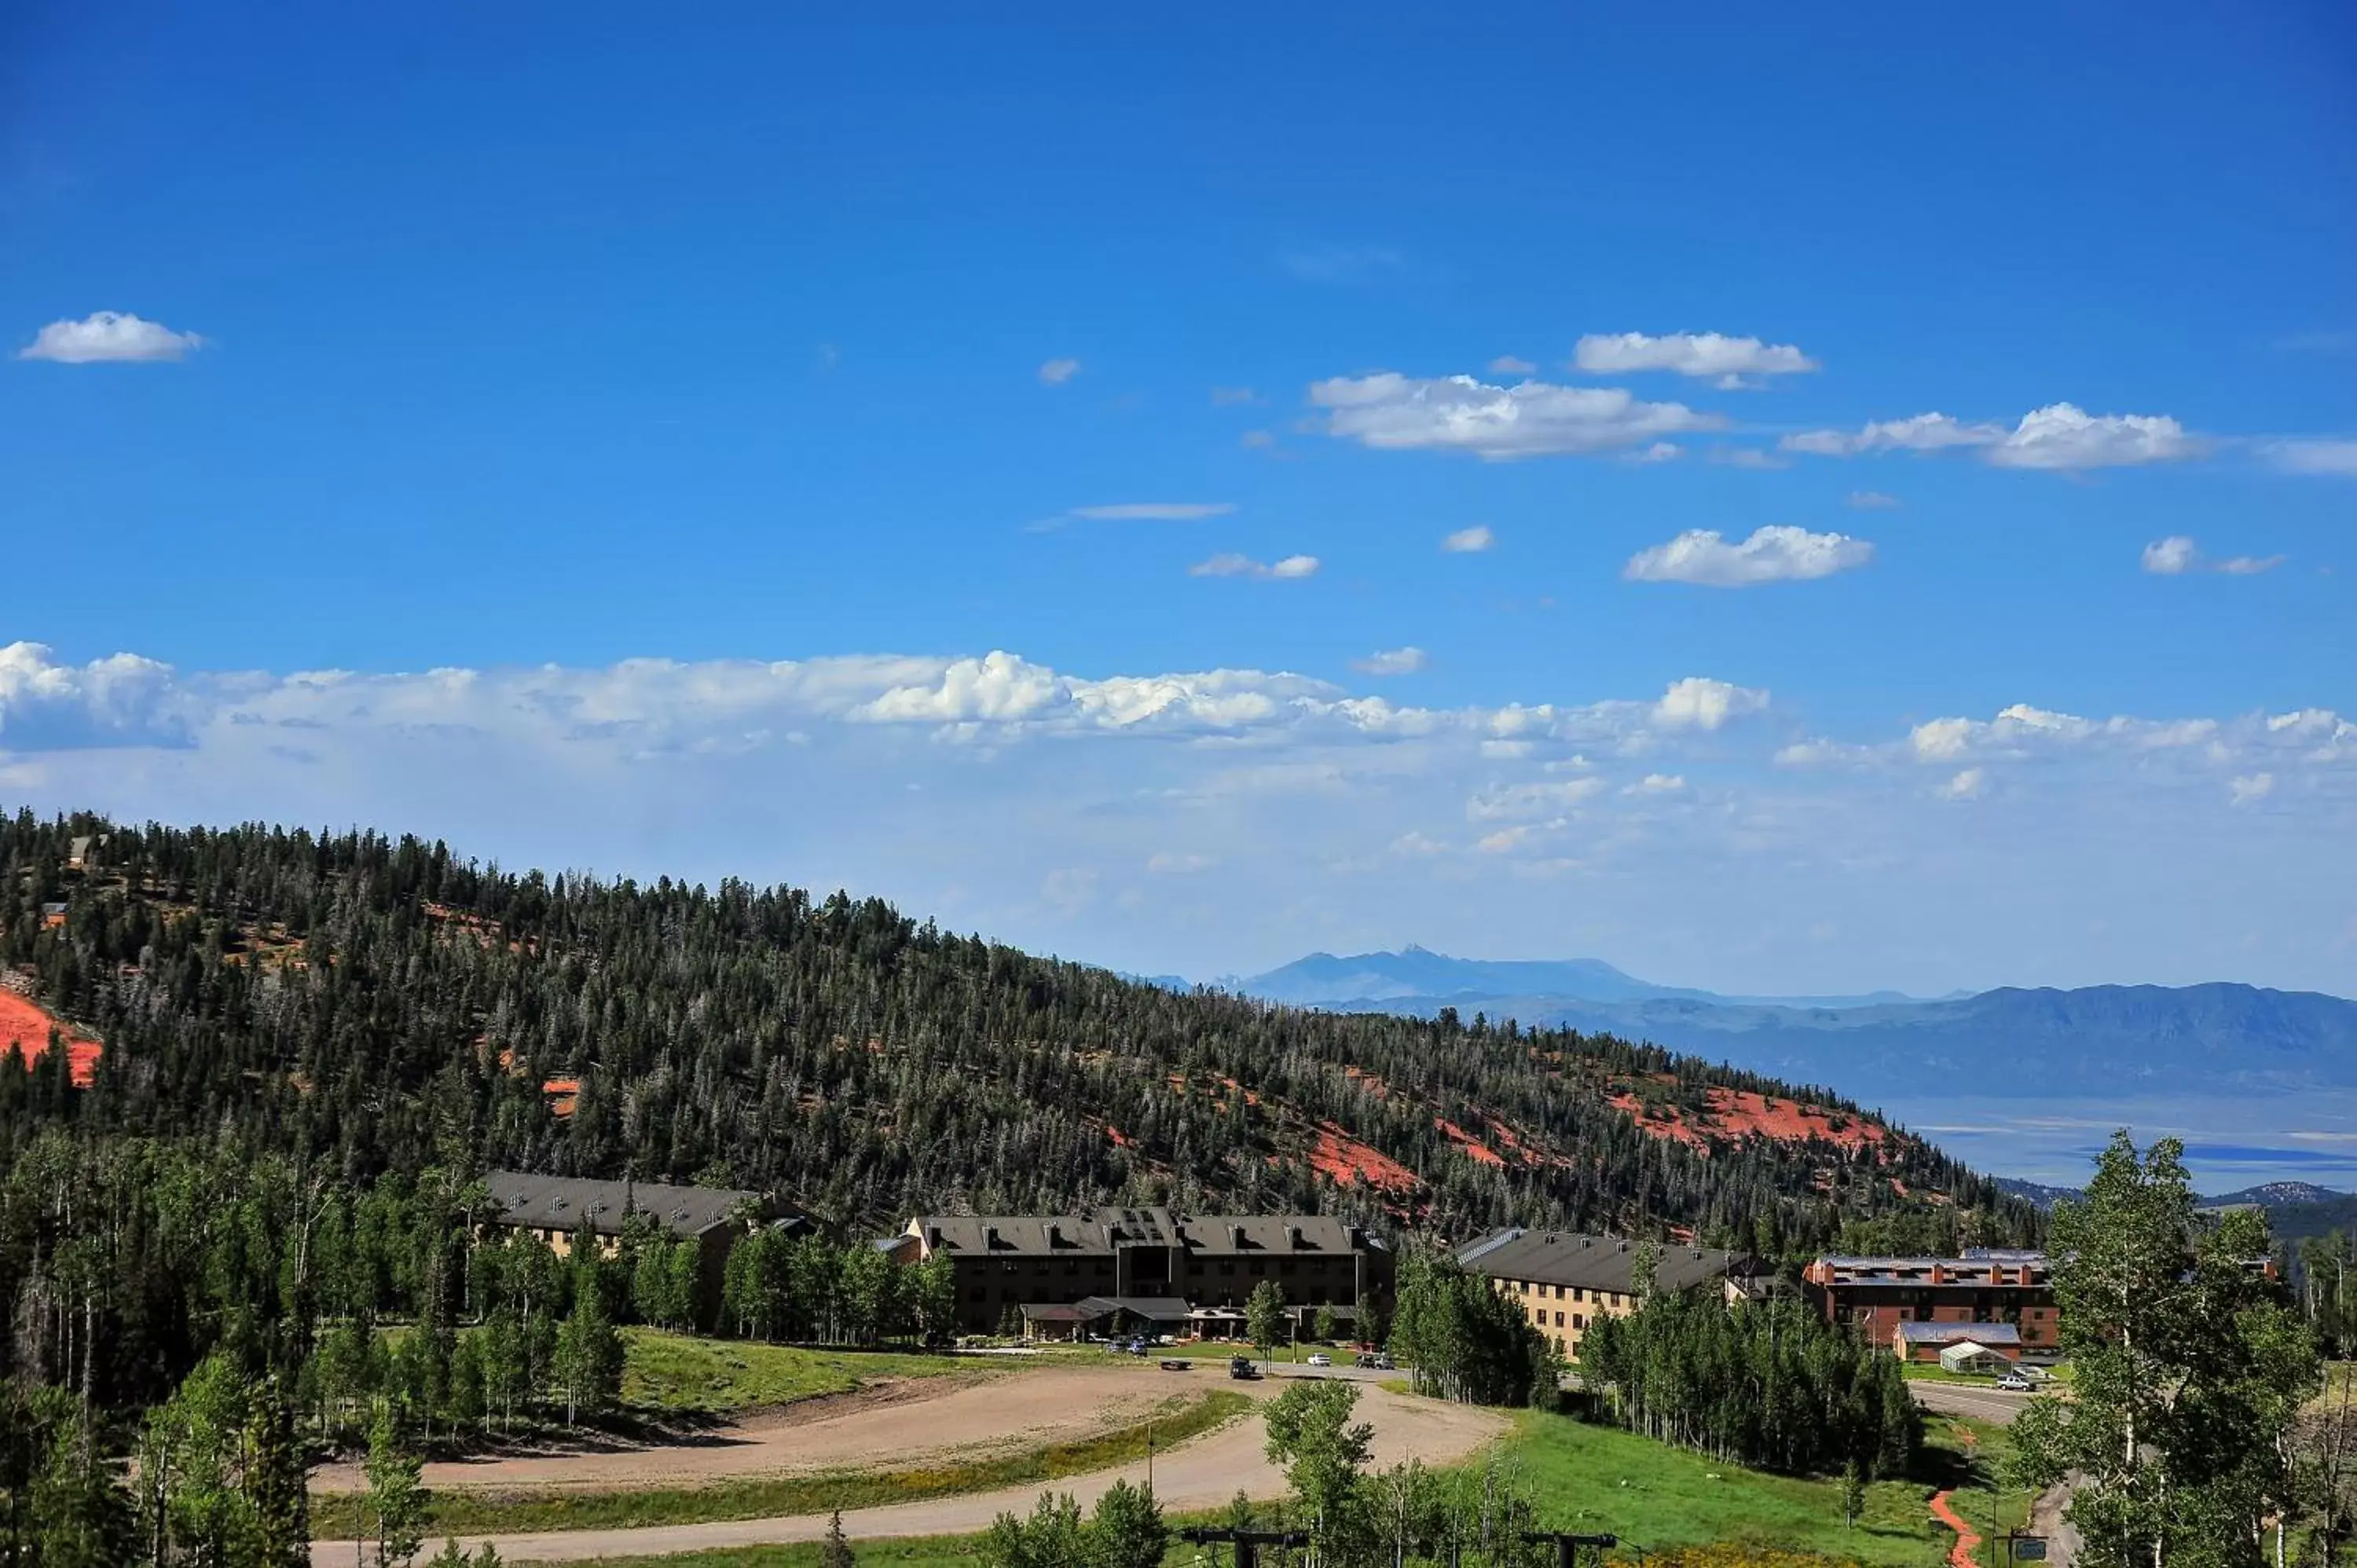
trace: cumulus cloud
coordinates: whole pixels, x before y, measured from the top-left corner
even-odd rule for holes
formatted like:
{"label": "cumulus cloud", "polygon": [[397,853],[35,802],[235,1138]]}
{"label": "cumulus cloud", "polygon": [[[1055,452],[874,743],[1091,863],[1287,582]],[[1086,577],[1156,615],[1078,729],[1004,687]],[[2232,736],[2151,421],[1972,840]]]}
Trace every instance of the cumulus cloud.
{"label": "cumulus cloud", "polygon": [[1659,773],[1650,773],[1624,789],[1621,793],[1634,795],[1657,795],[1680,792],[1685,789],[1686,783],[1683,776]]}
{"label": "cumulus cloud", "polygon": [[1442,539],[1441,549],[1448,553],[1485,553],[1495,545],[1495,534],[1488,525],[1473,525],[1448,533]]}
{"label": "cumulus cloud", "polygon": [[2230,782],[2230,802],[2235,806],[2250,804],[2265,799],[2273,792],[2276,780],[2272,773],[2263,771],[2250,775],[2235,777]]}
{"label": "cumulus cloud", "polygon": [[1739,587],[1782,581],[1812,580],[1867,565],[1874,557],[1872,543],[1834,532],[1817,533],[1790,524],[1760,527],[1739,543],[1728,543],[1717,530],[1692,530],[1631,556],[1622,575],[1631,581],[1673,582],[1722,587]]}
{"label": "cumulus cloud", "polygon": [[1361,376],[1332,378],[1311,384],[1309,400],[1326,412],[1328,433],[1374,448],[1464,451],[1487,460],[1617,452],[1681,432],[1720,428],[1725,420],[1674,403],[1645,403],[1621,388],[1569,388],[1530,380],[1504,388],[1466,375],[1417,379],[1388,371]]}
{"label": "cumulus cloud", "polygon": [[1582,336],[1576,346],[1574,362],[1577,370],[1593,374],[1620,374],[1663,371],[1691,377],[1714,379],[1723,385],[1741,384],[1743,378],[1813,371],[1820,367],[1793,345],[1770,345],[1753,337],[1731,337],[1717,333],[1674,333],[1660,336],[1633,333]]}
{"label": "cumulus cloud", "polygon": [[1731,719],[1761,710],[1768,704],[1769,693],[1705,677],[1686,677],[1672,682],[1654,708],[1654,721],[1666,727],[1690,727],[1714,731]]}
{"label": "cumulus cloud", "polygon": [[2298,440],[2276,443],[2266,450],[2272,466],[2289,473],[2357,478],[2357,440]]}
{"label": "cumulus cloud", "polygon": [[1318,558],[1305,554],[1289,555],[1272,563],[1264,563],[1238,553],[1221,553],[1189,567],[1189,575],[1207,577],[1242,576],[1272,579],[1302,579],[1315,575],[1320,564]]}
{"label": "cumulus cloud", "polygon": [[1388,676],[1413,673],[1423,670],[1429,660],[1424,650],[1412,645],[1394,650],[1377,651],[1366,657],[1352,661],[1352,668],[1362,673],[1378,676]]}
{"label": "cumulus cloud", "polygon": [[31,343],[18,351],[18,359],[73,364],[104,362],[151,362],[177,360],[201,346],[204,340],[193,332],[178,332],[133,314],[102,310],[80,320],[61,319],[42,328]]}
{"label": "cumulus cloud", "polygon": [[2147,544],[2141,553],[2141,568],[2149,575],[2181,575],[2195,573],[2211,573],[2231,575],[2254,575],[2266,572],[2284,563],[2285,556],[2256,557],[2245,555],[2213,560],[2202,553],[2190,536],[2175,535]]}
{"label": "cumulus cloud", "polygon": [[1205,871],[1219,864],[1214,857],[1194,853],[1166,852],[1157,852],[1146,862],[1147,872],[1157,875],[1190,875]]}
{"label": "cumulus cloud", "polygon": [[1890,421],[1870,422],[1857,432],[1821,429],[1785,435],[1779,444],[1781,450],[1835,457],[1903,451],[1928,453],[1957,448],[1975,448],[1991,466],[2062,471],[2180,460],[2199,456],[2202,444],[2169,415],[2092,415],[2070,403],[2059,403],[2027,413],[2011,430],[1991,423],[1966,423],[1936,412]]}
{"label": "cumulus cloud", "polygon": [[1503,375],[1534,375],[1538,368],[1534,362],[1512,355],[1501,355],[1490,361],[1486,368],[1491,373]]}
{"label": "cumulus cloud", "polygon": [[2070,470],[2179,460],[2197,455],[2199,445],[2175,419],[2163,415],[2091,415],[2069,403],[2059,403],[2024,415],[2015,430],[1986,449],[1986,460],[1996,466],[2052,470]]}
{"label": "cumulus cloud", "polygon": [[1072,358],[1056,358],[1044,362],[1038,371],[1039,379],[1044,383],[1050,385],[1060,385],[1069,381],[1082,371],[1082,361]]}

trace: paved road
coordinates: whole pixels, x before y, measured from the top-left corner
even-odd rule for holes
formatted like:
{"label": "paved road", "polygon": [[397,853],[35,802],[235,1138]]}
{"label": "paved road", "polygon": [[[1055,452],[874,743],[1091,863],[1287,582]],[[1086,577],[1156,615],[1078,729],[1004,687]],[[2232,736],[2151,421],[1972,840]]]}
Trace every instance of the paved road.
{"label": "paved road", "polygon": [[1961,1415],[2001,1425],[2008,1424],[2040,1395],[2002,1392],[1987,1387],[1919,1381],[1909,1385],[1919,1403],[1933,1412]]}
{"label": "paved road", "polygon": [[[560,1563],[812,1541],[824,1534],[828,1517],[823,1514],[662,1527],[510,1534],[461,1539],[470,1552],[488,1538],[508,1563]],[[1241,1489],[1256,1498],[1282,1495],[1282,1477],[1265,1458],[1264,1424],[1256,1413],[1156,1456],[1151,1480],[1165,1507],[1181,1511],[1217,1509]],[[1404,1396],[1364,1385],[1358,1412],[1374,1426],[1373,1464],[1380,1468],[1414,1457],[1437,1466],[1462,1458],[1508,1429],[1507,1418],[1494,1412]],[[1042,1487],[1037,1485],[846,1512],[844,1526],[853,1540],[981,1532],[1002,1511],[1028,1512]],[[1089,1507],[1116,1478],[1146,1479],[1144,1461],[1051,1484]],[[313,1568],[346,1568],[353,1560],[350,1541],[314,1543]],[[1260,1382],[1224,1384],[1266,1399],[1291,1376],[1316,1376],[1282,1368]]]}

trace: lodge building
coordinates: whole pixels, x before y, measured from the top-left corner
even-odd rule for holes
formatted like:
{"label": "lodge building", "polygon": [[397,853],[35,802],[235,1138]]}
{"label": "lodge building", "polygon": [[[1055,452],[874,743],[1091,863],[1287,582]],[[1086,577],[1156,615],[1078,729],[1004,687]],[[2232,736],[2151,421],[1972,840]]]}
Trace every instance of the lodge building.
{"label": "lodge building", "polygon": [[1993,1347],[2002,1338],[2016,1356],[2050,1357],[2059,1351],[2059,1311],[2054,1303],[2046,1253],[2026,1250],[1975,1249],[1955,1257],[1820,1256],[1804,1270],[1804,1286],[1829,1323],[1848,1326],[1868,1342],[1910,1359],[1936,1359],[1937,1348],[1954,1326],[1986,1326],[2007,1331],[1996,1336],[1963,1336]]}
{"label": "lodge building", "polygon": [[1322,1310],[1353,1323],[1363,1309],[1388,1307],[1395,1278],[1391,1253],[1372,1234],[1340,1218],[1314,1215],[1181,1217],[1165,1207],[1103,1207],[1091,1216],[919,1216],[882,1245],[898,1262],[949,1259],[956,1289],[958,1326],[963,1333],[989,1333],[1017,1317],[1033,1337],[1063,1337],[1109,1321],[1173,1332],[1240,1328],[1242,1308],[1256,1284],[1272,1280],[1282,1289],[1290,1313],[1306,1320]]}
{"label": "lodge building", "polygon": [[[1510,1228],[1458,1251],[1458,1262],[1469,1272],[1489,1278],[1493,1289],[1514,1303],[1566,1362],[1577,1359],[1585,1332],[1602,1317],[1628,1316],[1639,1305],[1635,1274],[1641,1244],[1623,1238]],[[1729,1302],[1775,1293],[1777,1283],[1764,1267],[1739,1254],[1711,1248],[1662,1244],[1655,1261],[1653,1286],[1656,1292],[1717,1288]]]}

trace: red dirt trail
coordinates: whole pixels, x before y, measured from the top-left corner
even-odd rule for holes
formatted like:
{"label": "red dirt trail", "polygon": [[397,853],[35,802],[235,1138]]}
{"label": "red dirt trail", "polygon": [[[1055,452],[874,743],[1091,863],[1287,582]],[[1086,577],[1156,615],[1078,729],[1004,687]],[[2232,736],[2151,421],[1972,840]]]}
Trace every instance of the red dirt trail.
{"label": "red dirt trail", "polygon": [[1974,1554],[1984,1539],[1955,1513],[1950,1503],[1953,1493],[1949,1490],[1941,1490],[1931,1498],[1930,1507],[1934,1517],[1956,1533],[1959,1539],[1950,1552],[1948,1560],[1953,1568],[1979,1568]]}

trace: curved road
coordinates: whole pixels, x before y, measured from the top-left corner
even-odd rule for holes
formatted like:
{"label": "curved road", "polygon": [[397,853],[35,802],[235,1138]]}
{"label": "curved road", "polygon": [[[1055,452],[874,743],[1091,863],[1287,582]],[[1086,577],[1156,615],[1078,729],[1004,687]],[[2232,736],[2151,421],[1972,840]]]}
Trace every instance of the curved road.
{"label": "curved road", "polygon": [[[510,1563],[567,1563],[812,1541],[826,1532],[827,1514],[642,1528],[500,1534],[460,1539],[470,1552],[487,1539]],[[1156,1493],[1166,1508],[1180,1511],[1217,1509],[1241,1489],[1255,1498],[1282,1495],[1283,1478],[1265,1457],[1264,1424],[1256,1412],[1155,1456],[1152,1477]],[[980,1532],[1003,1511],[1028,1512],[1042,1489],[1071,1494],[1087,1508],[1117,1478],[1144,1482],[1147,1466],[1142,1462],[1057,1481],[845,1512],[845,1533],[856,1540]],[[1461,1458],[1509,1429],[1506,1418],[1494,1412],[1395,1394],[1362,1379],[1359,1415],[1374,1426],[1373,1464],[1380,1468],[1414,1457],[1437,1466]],[[312,1547],[313,1568],[346,1568],[354,1562],[351,1541],[320,1541]],[[1222,1385],[1267,1399],[1288,1376],[1310,1375],[1286,1369],[1262,1381]],[[898,1464],[896,1455],[877,1455],[880,1468]]]}

